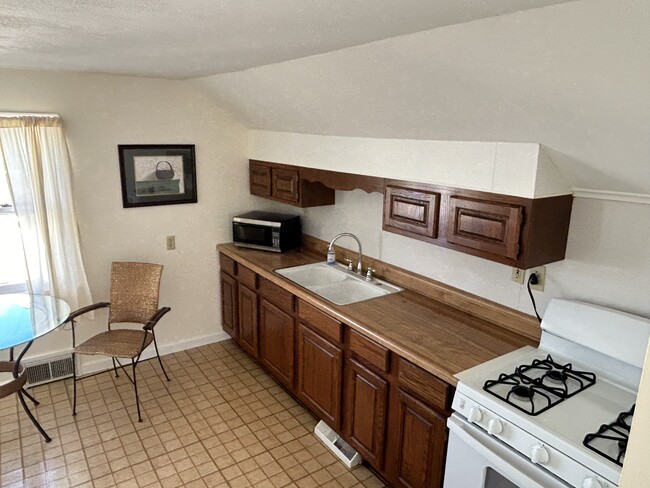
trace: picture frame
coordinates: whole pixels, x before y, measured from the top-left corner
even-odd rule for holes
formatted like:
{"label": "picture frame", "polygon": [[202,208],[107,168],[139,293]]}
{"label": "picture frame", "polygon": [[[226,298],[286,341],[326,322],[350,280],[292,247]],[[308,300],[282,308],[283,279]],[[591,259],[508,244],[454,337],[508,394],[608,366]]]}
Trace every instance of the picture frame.
{"label": "picture frame", "polygon": [[192,203],[197,203],[196,169],[195,164],[195,145],[178,145],[153,144],[151,145],[118,145],[123,208]]}

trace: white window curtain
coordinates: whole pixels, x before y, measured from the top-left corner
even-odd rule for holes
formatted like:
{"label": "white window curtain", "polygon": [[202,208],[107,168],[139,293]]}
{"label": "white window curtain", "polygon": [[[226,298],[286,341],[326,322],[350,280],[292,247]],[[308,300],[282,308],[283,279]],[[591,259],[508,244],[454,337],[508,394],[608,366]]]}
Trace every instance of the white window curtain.
{"label": "white window curtain", "polygon": [[0,115],[0,163],[5,166],[23,241],[28,278],[29,291],[36,294],[50,294],[65,300],[73,310],[92,302],[80,250],[78,230],[71,192],[71,163],[60,117],[52,116]]}

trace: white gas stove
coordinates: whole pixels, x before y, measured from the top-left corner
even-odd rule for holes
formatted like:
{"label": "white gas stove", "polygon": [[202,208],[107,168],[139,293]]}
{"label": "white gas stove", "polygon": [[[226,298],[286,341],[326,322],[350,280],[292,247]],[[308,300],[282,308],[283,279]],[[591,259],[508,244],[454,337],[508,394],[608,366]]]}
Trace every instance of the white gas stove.
{"label": "white gas stove", "polygon": [[590,304],[556,299],[549,304],[542,323],[542,335],[539,348],[525,347],[458,374],[459,381],[452,407],[455,412],[449,419],[450,436],[444,488],[613,488],[618,484],[650,330],[650,320]]}

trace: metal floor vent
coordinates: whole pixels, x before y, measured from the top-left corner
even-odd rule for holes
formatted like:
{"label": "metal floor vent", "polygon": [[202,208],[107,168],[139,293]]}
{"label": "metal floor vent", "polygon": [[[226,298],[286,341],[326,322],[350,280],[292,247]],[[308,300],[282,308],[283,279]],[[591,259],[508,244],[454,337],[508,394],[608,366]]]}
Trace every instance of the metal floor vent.
{"label": "metal floor vent", "polygon": [[47,359],[37,363],[25,364],[27,379],[27,386],[34,386],[39,384],[46,383],[73,376],[73,362],[72,355],[66,355]]}

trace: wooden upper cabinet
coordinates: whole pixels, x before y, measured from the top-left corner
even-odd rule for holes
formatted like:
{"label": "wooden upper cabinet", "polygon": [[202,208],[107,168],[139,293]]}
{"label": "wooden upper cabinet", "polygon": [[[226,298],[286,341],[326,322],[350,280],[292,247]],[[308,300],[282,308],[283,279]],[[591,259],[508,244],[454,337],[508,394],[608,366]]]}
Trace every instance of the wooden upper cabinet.
{"label": "wooden upper cabinet", "polygon": [[447,239],[449,243],[465,246],[480,252],[504,257],[515,260],[519,257],[523,215],[523,207],[518,205],[469,199],[458,196],[451,196],[449,200]]}
{"label": "wooden upper cabinet", "polygon": [[327,187],[321,183],[311,181],[301,178],[300,168],[286,165],[260,161],[250,160],[249,166],[250,180],[250,193],[262,197],[300,207],[310,207],[335,204],[335,190]]}
{"label": "wooden upper cabinet", "polygon": [[426,185],[404,185],[390,184],[385,187],[384,205],[383,228],[385,230],[418,238],[435,239],[438,235],[438,227],[440,208],[440,193],[427,189]]}
{"label": "wooden upper cabinet", "polygon": [[266,197],[271,196],[271,168],[266,165],[258,164],[251,162],[250,165],[250,194]]}

